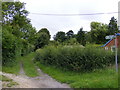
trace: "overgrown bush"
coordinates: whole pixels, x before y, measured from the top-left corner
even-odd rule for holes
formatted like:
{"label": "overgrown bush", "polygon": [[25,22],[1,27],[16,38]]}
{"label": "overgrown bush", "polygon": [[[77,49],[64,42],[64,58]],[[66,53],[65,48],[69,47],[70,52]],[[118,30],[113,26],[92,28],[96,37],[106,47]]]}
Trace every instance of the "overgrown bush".
{"label": "overgrown bush", "polygon": [[5,65],[5,64],[15,62],[16,52],[18,53],[18,49],[17,49],[19,44],[19,40],[18,40],[16,36],[15,38],[15,36],[11,34],[7,31],[4,30],[3,32],[2,39],[2,64]]}
{"label": "overgrown bush", "polygon": [[20,46],[22,46],[21,50],[21,54],[22,56],[26,55],[31,52],[33,52],[35,47],[33,47],[35,46],[29,43],[28,42],[27,40],[23,39],[21,41],[22,45]]}
{"label": "overgrown bush", "polygon": [[51,65],[53,65],[59,67],[63,69],[78,71],[90,71],[95,69],[102,68],[111,64],[114,63],[114,56],[112,52],[106,51],[101,48],[87,47],[83,48],[85,47],[77,46],[63,46],[65,47],[60,46],[56,47],[52,46],[48,46],[42,49],[40,49],[36,51],[36,55],[35,59],[38,61],[39,61],[44,64]]}
{"label": "overgrown bush", "polygon": [[19,38],[12,34],[8,31],[4,29],[2,32],[2,64],[3,66],[8,65],[6,66],[10,65],[9,66],[11,65],[11,67],[13,63],[16,63],[16,58],[20,56],[22,55],[20,54],[25,55],[33,51],[34,51],[34,46],[28,43],[26,40],[22,39]]}

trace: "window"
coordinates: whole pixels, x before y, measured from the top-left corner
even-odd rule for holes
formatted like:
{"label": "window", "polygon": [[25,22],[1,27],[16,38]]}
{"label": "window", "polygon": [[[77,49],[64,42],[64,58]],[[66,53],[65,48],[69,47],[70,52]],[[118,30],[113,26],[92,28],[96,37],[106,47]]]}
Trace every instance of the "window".
{"label": "window", "polygon": [[114,52],[115,52],[115,48],[117,48],[115,46],[111,46],[111,51]]}
{"label": "window", "polygon": [[108,47],[105,47],[105,50],[108,50]]}

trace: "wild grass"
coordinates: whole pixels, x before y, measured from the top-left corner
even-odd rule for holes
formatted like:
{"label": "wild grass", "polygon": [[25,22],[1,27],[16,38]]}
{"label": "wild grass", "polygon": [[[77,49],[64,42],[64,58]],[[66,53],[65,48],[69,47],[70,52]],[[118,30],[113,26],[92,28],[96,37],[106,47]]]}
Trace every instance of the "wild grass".
{"label": "wild grass", "polygon": [[4,66],[2,66],[2,71],[8,73],[12,73],[18,75],[20,70],[20,63],[19,65],[20,59],[22,57],[19,57],[17,58],[15,63],[12,63],[12,65]]}
{"label": "wild grass", "polygon": [[31,53],[21,58],[21,60],[23,63],[23,68],[25,72],[26,75],[30,77],[34,77],[38,76],[38,74],[33,62],[33,58],[34,60],[35,53]]}
{"label": "wild grass", "polygon": [[2,75],[2,81],[4,82],[8,82],[6,83],[7,84],[3,83],[3,87],[12,87],[16,85],[20,85],[16,82],[15,82],[11,79],[7,77]]}
{"label": "wild grass", "polygon": [[18,75],[20,71],[20,64],[21,60],[23,64],[23,68],[24,70],[26,75],[32,77],[38,76],[38,74],[32,60],[33,60],[34,56],[34,53],[31,53],[27,55],[22,57],[18,57],[16,60],[16,63],[13,63],[13,64],[9,66],[10,65],[6,66],[3,66],[2,69],[3,72],[10,73]]}
{"label": "wild grass", "polygon": [[13,80],[8,78],[8,77],[2,75],[1,78],[2,76],[2,81],[7,81],[11,82]]}
{"label": "wild grass", "polygon": [[58,81],[62,83],[66,83],[70,85],[70,87],[75,88],[118,88],[118,73],[115,72],[115,68],[114,67],[110,67],[103,69],[99,69],[95,71],[91,72],[83,72],[85,73],[80,72],[66,71],[65,71],[53,66],[48,66],[38,63],[37,64],[43,71],[44,72],[48,74],[52,77]]}

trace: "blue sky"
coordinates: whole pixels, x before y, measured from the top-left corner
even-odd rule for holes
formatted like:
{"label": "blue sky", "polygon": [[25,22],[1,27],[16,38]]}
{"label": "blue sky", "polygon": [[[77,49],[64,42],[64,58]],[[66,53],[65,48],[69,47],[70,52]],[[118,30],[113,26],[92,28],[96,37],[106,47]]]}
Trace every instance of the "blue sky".
{"label": "blue sky", "polygon": [[109,14],[95,15],[86,15],[80,16],[82,15],[74,16],[61,16],[43,15],[39,15],[42,14],[81,14],[98,13],[103,13],[114,12],[118,12],[118,1],[120,0],[20,0],[21,2],[25,2],[26,4],[26,8],[30,13],[28,17],[29,18],[31,19],[31,22],[34,27],[38,30],[40,30],[42,28],[47,28],[50,32],[51,36],[55,35],[58,31],[62,31],[66,32],[70,30],[72,30],[76,33],[82,26],[85,31],[90,31],[90,24],[93,20],[94,21],[100,22],[108,24],[112,16],[113,16],[118,19],[118,15],[117,13],[113,14]]}

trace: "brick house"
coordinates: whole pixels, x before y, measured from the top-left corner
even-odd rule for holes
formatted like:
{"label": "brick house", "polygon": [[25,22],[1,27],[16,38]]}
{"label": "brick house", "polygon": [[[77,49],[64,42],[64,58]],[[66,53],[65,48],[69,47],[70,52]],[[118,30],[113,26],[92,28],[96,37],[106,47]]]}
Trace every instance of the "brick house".
{"label": "brick house", "polygon": [[[115,49],[115,39],[110,39],[107,43],[102,46],[102,48],[103,46],[105,50],[109,50],[114,51]],[[116,34],[117,38],[117,46],[120,51],[120,33],[118,33]]]}

